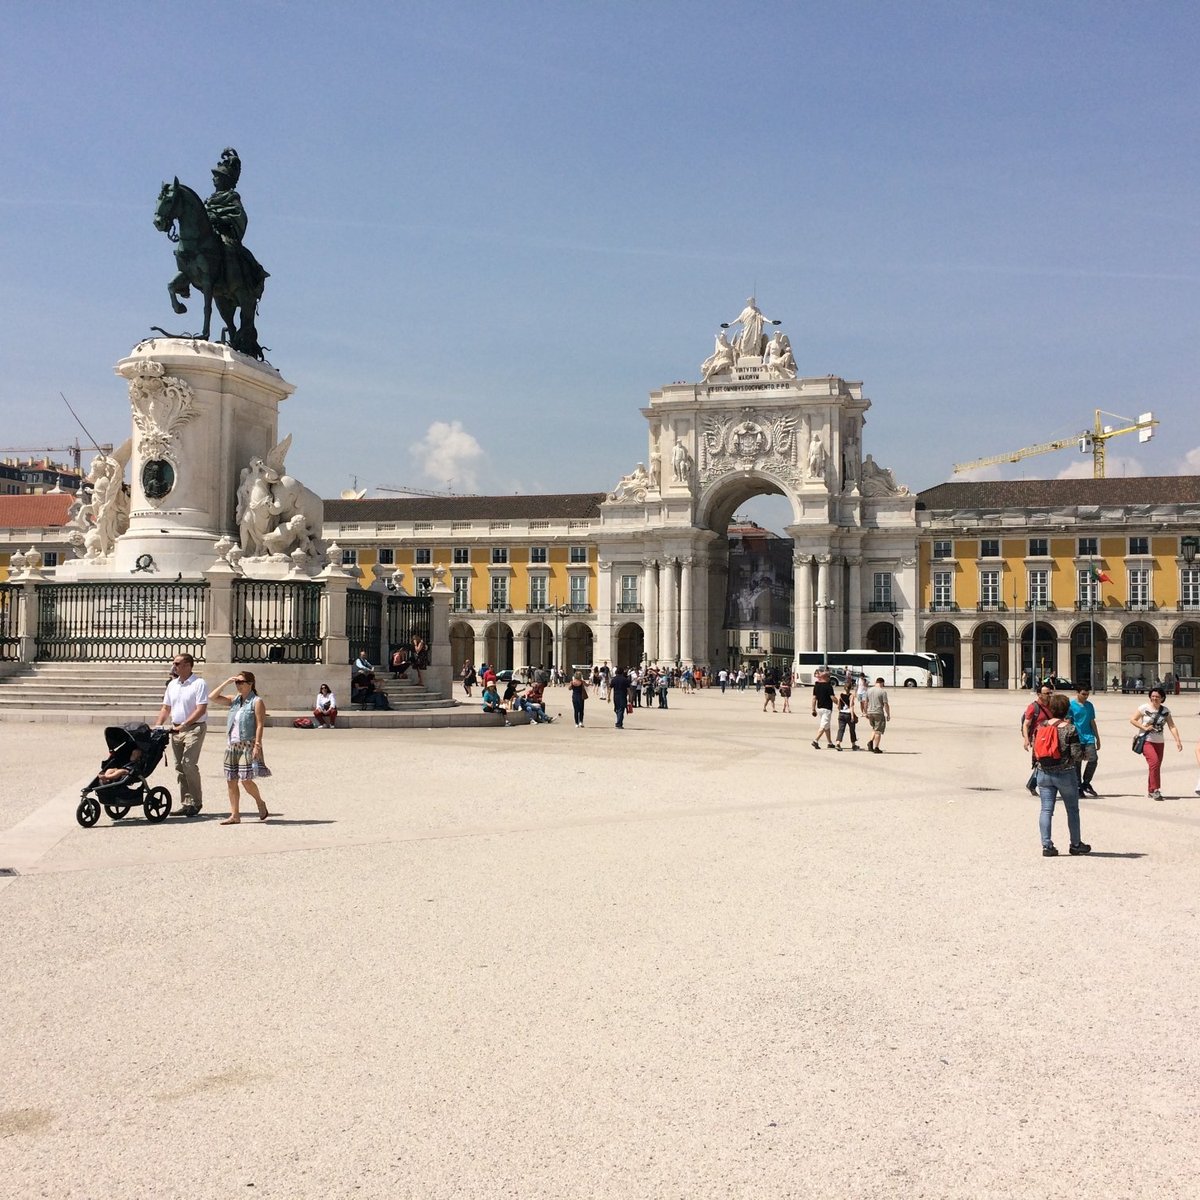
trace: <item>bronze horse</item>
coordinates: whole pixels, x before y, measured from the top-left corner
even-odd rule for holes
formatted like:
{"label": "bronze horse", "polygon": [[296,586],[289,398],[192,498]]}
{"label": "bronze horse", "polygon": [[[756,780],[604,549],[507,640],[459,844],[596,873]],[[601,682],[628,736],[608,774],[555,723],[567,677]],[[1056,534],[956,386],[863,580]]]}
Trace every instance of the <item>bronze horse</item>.
{"label": "bronze horse", "polygon": [[[237,244],[229,245],[214,231],[204,204],[199,195],[175,178],[172,183],[163,183],[154,215],[154,226],[176,243],[175,258],[180,272],[168,283],[168,292],[174,312],[180,315],[188,310],[179,297],[189,297],[193,285],[204,297],[204,323],[200,338],[207,341],[210,337],[211,313],[214,300],[224,324],[222,338],[236,350],[259,359],[263,358],[263,348],[258,344],[255,316],[268,274],[249,251]],[[198,336],[168,334],[157,326],[153,328],[166,336]]]}

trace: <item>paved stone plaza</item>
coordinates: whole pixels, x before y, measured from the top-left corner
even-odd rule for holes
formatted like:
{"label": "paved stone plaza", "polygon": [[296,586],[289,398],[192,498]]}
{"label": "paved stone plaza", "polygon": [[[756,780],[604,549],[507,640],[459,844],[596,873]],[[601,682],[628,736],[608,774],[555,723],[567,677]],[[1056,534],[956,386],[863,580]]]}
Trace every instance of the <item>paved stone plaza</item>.
{"label": "paved stone plaza", "polygon": [[1200,845],[1195,698],[1175,700],[1185,753],[1168,749],[1162,805],[1145,800],[1142,761],[1129,753],[1128,697],[1097,696],[1104,750],[1096,783],[1104,798],[1083,803],[1090,858],[1043,859],[1017,729],[1023,698],[1011,693],[895,692],[885,757],[811,750],[807,696],[793,715],[763,714],[758,696],[711,692],[633,714],[623,734],[595,701],[583,732],[572,728],[565,692],[553,694],[561,725],[488,730],[269,732],[266,795],[280,819],[225,829],[218,729],[205,749],[206,817],[77,827],[74,804],[104,749],[99,728],[7,725],[0,799],[0,864],[21,872],[0,882],[0,1195],[18,1197],[766,1197],[1195,1196],[1197,1189],[1200,967],[1195,956]]}

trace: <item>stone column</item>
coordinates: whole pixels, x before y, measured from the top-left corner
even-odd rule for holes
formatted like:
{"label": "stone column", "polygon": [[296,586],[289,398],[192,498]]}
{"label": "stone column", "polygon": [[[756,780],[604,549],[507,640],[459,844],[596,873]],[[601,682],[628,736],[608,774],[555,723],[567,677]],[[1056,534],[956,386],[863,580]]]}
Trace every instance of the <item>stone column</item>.
{"label": "stone column", "polygon": [[657,661],[659,652],[659,634],[658,623],[659,615],[658,592],[658,564],[656,559],[645,559],[643,563],[643,606],[644,650],[648,661],[652,663]]}
{"label": "stone column", "polygon": [[678,638],[678,596],[675,571],[677,559],[669,557],[663,561],[660,579],[662,586],[660,621],[660,660],[672,664],[678,656],[679,651]]}
{"label": "stone column", "polygon": [[595,638],[593,656],[595,662],[613,664],[615,660],[615,648],[613,638],[613,583],[611,562],[603,561],[598,563]]}
{"label": "stone column", "polygon": [[[322,599],[322,625],[323,661],[326,666],[341,668],[351,661],[349,640],[347,634],[347,594],[356,579],[339,565],[330,564],[316,577],[323,586]],[[211,573],[205,573],[209,579],[211,588]],[[430,643],[434,644],[431,630]]]}
{"label": "stone column", "polygon": [[685,665],[691,665],[695,663],[694,648],[694,568],[695,560],[693,556],[686,556],[681,561],[680,586],[680,654]]}
{"label": "stone column", "polygon": [[[233,615],[232,594],[232,585],[238,574],[226,560],[220,559],[204,572],[204,577],[209,584],[206,611],[204,659],[212,663],[233,663],[232,638]],[[343,599],[342,621],[343,641],[345,628],[345,610]],[[340,663],[348,662],[348,658],[344,653]]]}
{"label": "stone column", "polygon": [[1055,674],[1068,679],[1074,679],[1074,665],[1072,659],[1072,645],[1069,631],[1065,633],[1058,631],[1056,639],[1056,655]]}
{"label": "stone column", "polygon": [[814,650],[812,615],[812,555],[800,554],[794,557],[794,604],[795,648],[797,652]]}
{"label": "stone column", "polygon": [[959,659],[958,664],[959,687],[965,689],[972,689],[976,687],[975,674],[974,638],[960,635]]}
{"label": "stone column", "polygon": [[12,580],[21,584],[20,605],[18,616],[19,661],[29,663],[36,661],[36,648],[38,628],[38,607],[35,583],[46,580],[41,570],[27,571]]}
{"label": "stone column", "polygon": [[863,560],[861,556],[849,556],[847,560],[849,571],[847,604],[849,621],[848,625],[849,649],[863,649],[862,610],[862,564]]}
{"label": "stone column", "polygon": [[1013,689],[1020,690],[1021,676],[1021,644],[1020,639],[1009,634],[1007,641],[1007,660],[1008,686]]}
{"label": "stone column", "polygon": [[692,572],[693,604],[695,619],[692,634],[692,654],[698,654],[697,662],[702,665],[711,665],[714,645],[711,639],[714,635],[710,623],[709,600],[709,563],[702,557],[698,557]]}
{"label": "stone column", "polygon": [[829,649],[829,603],[830,599],[829,590],[831,554],[817,555],[818,569],[817,592],[818,624],[817,635],[817,650],[821,653],[827,653]]}

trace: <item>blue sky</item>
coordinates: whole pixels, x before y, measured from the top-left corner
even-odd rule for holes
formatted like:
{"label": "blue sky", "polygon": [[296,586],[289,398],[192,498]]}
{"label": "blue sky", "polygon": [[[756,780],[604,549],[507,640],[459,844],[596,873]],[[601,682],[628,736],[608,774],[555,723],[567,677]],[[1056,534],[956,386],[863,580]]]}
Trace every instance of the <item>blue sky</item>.
{"label": "blue sky", "polygon": [[[734,318],[750,291],[791,337],[801,373],[861,379],[872,402],[864,447],[915,490],[949,478],[952,464],[1082,430],[1097,407],[1131,416],[1151,408],[1163,423],[1155,441],[1110,443],[1110,474],[1200,471],[1194,390],[1198,372],[1198,9],[1192,4],[1044,3],[846,3],[775,5],[568,3],[313,4],[252,2],[237,4],[7,4],[1,78],[7,166],[0,187],[0,441],[5,446],[63,445],[76,435],[61,390],[101,441],[129,435],[127,396],[111,365],[155,325],[173,326],[165,285],[174,272],[170,243],[150,225],[159,185],[174,175],[207,195],[211,168],[226,144],[240,151],[251,248],[271,273],[258,322],[270,359],[298,389],[282,410],[281,431],[296,435],[288,467],[326,496],[357,483],[525,492],[606,489],[644,456],[647,392],[674,379],[696,379],[718,323]],[[1005,469],[1008,476],[1090,472],[1090,461],[1066,450]]]}

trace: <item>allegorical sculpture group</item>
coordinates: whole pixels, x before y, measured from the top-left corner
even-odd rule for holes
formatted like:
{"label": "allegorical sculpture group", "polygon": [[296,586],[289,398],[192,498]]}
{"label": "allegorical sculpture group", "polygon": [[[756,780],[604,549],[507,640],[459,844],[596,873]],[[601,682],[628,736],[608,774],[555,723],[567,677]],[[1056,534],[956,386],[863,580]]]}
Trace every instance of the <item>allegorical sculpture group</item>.
{"label": "allegorical sculpture group", "polygon": [[[777,328],[769,339],[764,332],[764,325],[779,326],[782,322],[765,318],[757,306],[754,296],[747,298],[746,306],[734,321],[723,323],[716,337],[714,352],[701,366],[702,381],[708,382],[714,377],[732,373],[739,359],[751,359],[761,362],[769,378],[782,379],[795,379],[798,374],[789,338]],[[726,331],[735,325],[740,325],[740,332],[731,341]]]}

